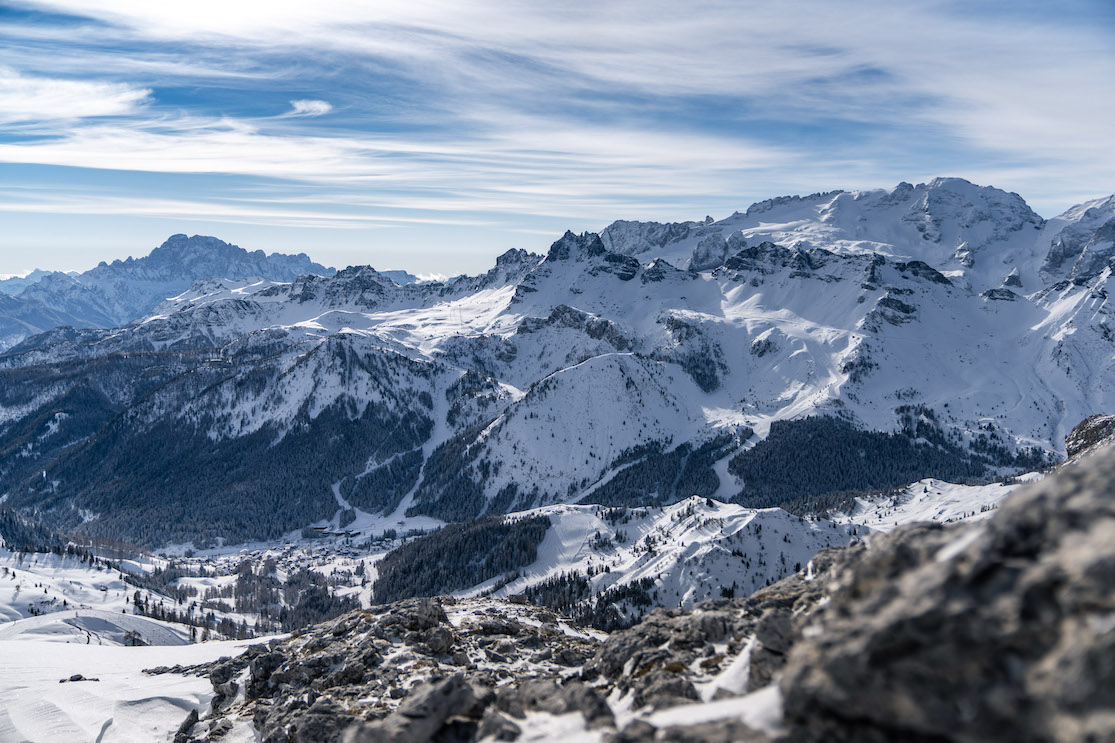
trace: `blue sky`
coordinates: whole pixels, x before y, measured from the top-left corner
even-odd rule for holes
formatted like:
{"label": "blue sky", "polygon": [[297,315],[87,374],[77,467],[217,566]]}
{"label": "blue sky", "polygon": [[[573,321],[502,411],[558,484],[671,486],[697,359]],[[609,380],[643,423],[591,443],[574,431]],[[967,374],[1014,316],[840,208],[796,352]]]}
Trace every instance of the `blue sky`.
{"label": "blue sky", "polygon": [[1115,4],[1107,0],[990,3],[798,2],[386,2],[296,1],[159,3],[148,0],[51,0],[0,3],[0,273],[89,267],[100,260],[145,254],[171,233],[212,234],[250,249],[307,252],[321,262],[448,274],[486,270],[497,253],[515,246],[541,251],[565,229],[598,229],[618,218],[670,220],[722,217],[768,196],[845,188],[887,187],[951,174],[1020,193],[1043,217],[1115,190]]}

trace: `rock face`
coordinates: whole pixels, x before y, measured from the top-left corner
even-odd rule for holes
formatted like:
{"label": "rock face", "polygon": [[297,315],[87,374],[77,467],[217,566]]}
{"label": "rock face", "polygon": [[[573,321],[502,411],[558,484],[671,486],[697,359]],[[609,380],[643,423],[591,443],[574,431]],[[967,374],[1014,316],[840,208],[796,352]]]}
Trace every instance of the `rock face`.
{"label": "rock face", "polygon": [[1111,632],[1115,596],[1115,459],[1109,449],[1103,457],[1063,469],[1060,474],[1012,496],[992,520],[960,529],[913,527],[880,538],[867,547],[852,547],[829,571],[830,601],[795,621],[802,639],[789,654],[781,683],[787,721],[796,740],[856,740],[1057,741],[1112,740],[1115,735],[1115,704],[1109,693],[1115,680],[1115,633]]}
{"label": "rock face", "polygon": [[1115,416],[1098,414],[1089,417],[1073,428],[1066,439],[1066,448],[1069,458],[1076,458],[1100,446],[1115,443]]}
{"label": "rock face", "polygon": [[950,526],[914,524],[845,548],[823,551],[803,571],[747,598],[704,602],[691,611],[659,610],[631,629],[607,635],[576,630],[545,609],[479,599],[446,606],[424,598],[350,614],[281,643],[255,647],[242,656],[191,670],[210,675],[218,694],[213,713],[182,733],[197,741],[250,717],[265,741],[508,741],[577,734],[598,741],[806,741],[1115,741],[1115,449],[1110,447],[1063,467],[1059,473],[1017,492],[986,522]]}
{"label": "rock face", "polygon": [[597,692],[572,679],[571,658],[577,665],[597,649],[598,637],[570,627],[548,610],[499,602],[472,601],[445,605],[432,599],[411,599],[372,611],[353,612],[281,642],[252,646],[243,655],[180,671],[209,676],[216,692],[211,714],[190,729],[185,740],[204,741],[240,720],[250,719],[265,741],[277,743],[292,741],[385,741],[474,740],[478,729],[509,731],[517,727],[512,720],[536,709],[583,713],[586,723],[611,723],[611,711]]}

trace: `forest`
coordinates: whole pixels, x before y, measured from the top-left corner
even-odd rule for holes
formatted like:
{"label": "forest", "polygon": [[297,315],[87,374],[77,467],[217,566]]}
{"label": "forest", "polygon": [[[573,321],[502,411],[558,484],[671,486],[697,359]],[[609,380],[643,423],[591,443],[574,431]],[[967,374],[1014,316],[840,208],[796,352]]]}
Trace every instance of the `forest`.
{"label": "forest", "polygon": [[474,586],[528,566],[536,561],[538,547],[552,523],[548,517],[509,518],[501,516],[489,516],[471,521],[450,525],[406,543],[389,553],[377,564],[379,578],[372,584],[375,602],[386,603],[410,597],[435,596]]}

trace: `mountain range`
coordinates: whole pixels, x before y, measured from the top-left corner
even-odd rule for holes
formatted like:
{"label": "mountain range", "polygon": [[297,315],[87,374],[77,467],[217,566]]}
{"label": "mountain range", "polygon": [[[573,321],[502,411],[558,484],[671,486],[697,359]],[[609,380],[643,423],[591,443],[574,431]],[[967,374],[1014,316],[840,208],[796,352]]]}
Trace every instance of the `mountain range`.
{"label": "mountain range", "polygon": [[32,335],[63,325],[82,328],[122,326],[143,316],[160,302],[187,289],[197,281],[217,277],[236,279],[255,278],[287,282],[307,273],[331,275],[334,271],[311,261],[305,254],[294,255],[266,254],[262,251],[251,252],[211,237],[178,235],[171,237],[145,257],[104,262],[85,272],[50,272],[36,270],[24,277],[12,277],[0,282],[0,349],[7,348]]}
{"label": "mountain range", "polygon": [[0,491],[9,505],[35,512],[57,526],[154,545],[273,538],[314,523],[341,523],[365,514],[450,521],[563,504],[661,507],[695,495],[751,507],[781,505],[801,514],[827,508],[852,491],[896,487],[931,476],[955,482],[1014,474],[1058,460],[1072,425],[1115,404],[1115,343],[1107,285],[1115,268],[1115,197],[1088,202],[1045,221],[1017,195],[954,178],[924,184],[770,199],[723,219],[676,223],[616,222],[598,233],[564,234],[543,254],[509,250],[485,275],[403,284],[364,265],[333,273],[304,257],[250,254],[211,238],[175,236],[147,258],[105,264],[77,277],[54,274],[22,290],[16,301],[54,308],[60,315],[26,320],[22,328],[67,324],[22,340],[0,356]]}

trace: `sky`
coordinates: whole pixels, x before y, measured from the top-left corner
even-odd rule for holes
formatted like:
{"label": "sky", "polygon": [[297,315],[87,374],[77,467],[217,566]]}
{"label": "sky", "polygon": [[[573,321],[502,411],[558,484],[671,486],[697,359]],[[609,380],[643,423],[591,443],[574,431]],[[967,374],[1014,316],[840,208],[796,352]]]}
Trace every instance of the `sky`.
{"label": "sky", "polygon": [[952,175],[1020,193],[1041,216],[1052,217],[1074,204],[1115,192],[1115,4],[1109,0],[896,3],[871,0],[518,2],[287,0],[162,3],[145,0],[0,1],[0,274],[36,269],[83,270],[102,260],[144,255],[173,233],[214,235],[250,250],[305,252],[328,266],[363,264],[427,274],[480,273],[509,247],[542,251],[567,229],[597,231],[616,219],[679,220],[724,217],[759,200],[785,194],[883,187]]}

